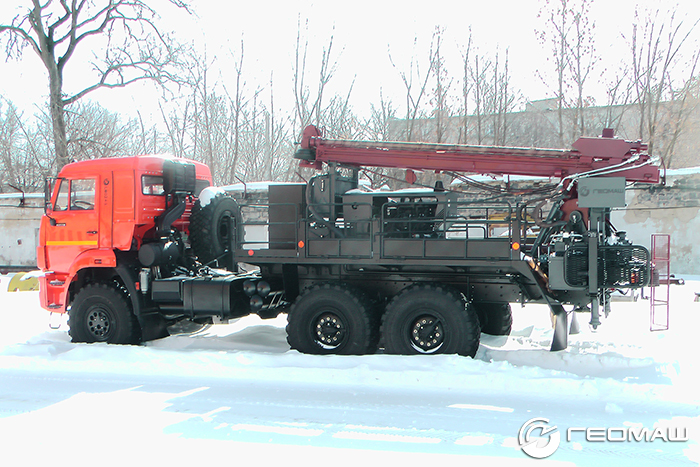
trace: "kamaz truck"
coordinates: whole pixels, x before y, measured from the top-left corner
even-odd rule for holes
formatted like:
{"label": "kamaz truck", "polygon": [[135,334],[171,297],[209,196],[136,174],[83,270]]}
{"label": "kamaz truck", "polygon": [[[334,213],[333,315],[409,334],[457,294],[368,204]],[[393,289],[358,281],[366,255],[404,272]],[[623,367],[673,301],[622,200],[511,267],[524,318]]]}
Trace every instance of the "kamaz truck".
{"label": "kamaz truck", "polygon": [[[592,327],[600,325],[600,312],[609,312],[611,291],[648,286],[653,273],[648,249],[633,243],[610,223],[610,209],[625,206],[625,189],[632,184],[658,184],[661,179],[660,165],[647,154],[646,144],[621,140],[606,129],[601,137],[582,137],[567,150],[326,139],[316,127],[308,126],[295,156],[302,166],[316,171],[306,183],[270,183],[266,201],[253,201],[211,186],[210,170],[199,162],[163,156],[140,156],[69,163],[47,186],[46,209],[41,225],[38,264],[44,272],[41,282],[41,306],[55,313],[68,313],[72,341],[132,344],[167,336],[169,326],[183,319],[199,323],[220,323],[255,313],[266,319],[288,313],[287,336],[292,349],[315,354],[368,354],[379,350],[396,355],[445,353],[475,356],[482,332],[504,336],[511,330],[513,304],[540,303],[548,305],[555,329],[551,350],[565,350],[569,331],[576,332],[575,310],[590,310]],[[540,177],[553,183],[528,190],[495,189],[476,196],[439,181],[429,187],[415,185],[418,171],[469,181],[469,174],[522,175]],[[362,181],[364,172],[384,168],[399,169],[410,188],[372,191]]]}

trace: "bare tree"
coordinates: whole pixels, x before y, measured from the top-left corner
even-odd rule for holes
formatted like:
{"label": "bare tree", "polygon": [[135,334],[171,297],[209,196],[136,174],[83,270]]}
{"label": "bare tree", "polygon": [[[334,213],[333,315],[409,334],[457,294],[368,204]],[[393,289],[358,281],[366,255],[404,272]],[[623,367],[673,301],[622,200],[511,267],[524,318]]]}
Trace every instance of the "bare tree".
{"label": "bare tree", "polygon": [[40,113],[34,115],[31,120],[26,119],[23,115],[18,120],[21,131],[21,144],[17,149],[15,156],[17,161],[27,169],[27,174],[32,173],[31,179],[37,188],[43,188],[44,178],[56,172],[56,160],[53,153],[54,149],[53,133],[51,119],[44,108]]}
{"label": "bare tree", "polygon": [[490,97],[491,101],[490,105],[493,124],[492,123],[493,145],[502,145],[506,144],[508,129],[508,115],[513,107],[515,97],[512,93],[510,83],[508,50],[506,50],[503,68],[501,68],[499,61],[500,57],[497,52],[493,69],[492,87]]}
{"label": "bare tree", "polygon": [[568,45],[570,57],[569,62],[570,72],[575,92],[574,114],[571,138],[572,141],[581,136],[586,134],[586,128],[584,114],[584,109],[588,106],[584,98],[584,91],[590,74],[599,60],[599,56],[595,53],[594,38],[593,34],[596,24],[590,20],[590,0],[582,0],[576,9],[572,11],[572,36]]}
{"label": "bare tree", "polygon": [[284,157],[285,153],[291,155],[292,147],[289,141],[288,119],[280,118],[276,112],[274,101],[274,84],[273,75],[271,72],[269,84],[269,92],[270,96],[269,107],[265,114],[265,132],[266,164],[267,172],[265,178],[268,180],[275,180],[283,178],[289,179],[291,174],[289,173],[288,166],[292,159]]}
{"label": "bare tree", "polygon": [[[189,119],[189,109],[193,102],[189,99],[184,102],[184,109],[181,110],[182,117],[179,116],[177,110],[173,111],[166,115],[163,105],[159,102],[159,107],[163,121],[166,127],[167,135],[170,141],[170,150],[176,157],[187,157],[189,152],[190,146],[187,136],[187,127]],[[146,140],[146,132],[140,112],[138,112],[141,131],[140,141],[141,145],[137,153],[145,153],[148,146]]]}
{"label": "bare tree", "polygon": [[[332,57],[334,35],[332,33],[322,50],[317,87],[317,91],[313,99],[307,80],[307,57],[309,45],[308,38],[302,37],[301,17],[299,15],[295,52],[295,61],[293,67],[294,92],[295,104],[295,134],[300,135],[304,128],[313,121],[316,126],[320,127],[325,125],[325,118],[323,101],[326,88],[338,68],[338,61]],[[304,22],[304,37],[308,33],[308,19]]]}
{"label": "bare tree", "polygon": [[463,115],[459,132],[458,143],[468,143],[469,125],[469,100],[472,92],[473,82],[471,79],[471,65],[470,56],[472,44],[472,32],[470,26],[466,49],[461,50],[463,68],[462,83],[462,92],[461,99],[462,107],[461,111]]}
{"label": "bare tree", "polygon": [[550,86],[545,73],[540,72],[540,77],[553,91],[557,103],[556,126],[558,137],[557,145],[562,147],[587,132],[586,109],[594,103],[592,97],[585,95],[589,79],[600,59],[596,52],[594,38],[595,22],[591,20],[590,9],[593,0],[547,0],[541,9],[538,16],[543,19],[542,29],[535,31],[540,43],[548,49],[556,78],[556,86]]}
{"label": "bare tree", "polygon": [[665,128],[663,128],[664,140],[663,150],[661,154],[667,167],[673,166],[676,145],[681,135],[686,129],[686,124],[692,115],[696,114],[699,105],[700,91],[700,78],[696,74],[700,57],[700,52],[696,51],[690,61],[689,68],[689,77],[681,86],[679,90],[672,87],[671,92],[672,97],[669,103],[668,116],[665,120]]}
{"label": "bare tree", "polygon": [[[508,50],[505,51],[505,58],[502,62],[498,50],[493,60],[486,55],[474,54],[473,63],[467,67],[471,73],[469,77],[475,108],[475,115],[471,118],[475,119],[477,144],[484,144],[488,142],[495,145],[507,144],[509,137],[509,115],[514,109],[517,102],[517,94],[512,85],[509,64]],[[490,141],[487,141],[487,135],[491,135]]]}
{"label": "bare tree", "polygon": [[[537,16],[545,19],[544,29],[535,32],[543,45],[548,44],[551,48],[550,50],[556,76],[556,87],[554,91],[557,102],[558,137],[560,147],[564,146],[564,114],[566,94],[568,84],[566,75],[570,67],[569,43],[571,39],[573,26],[572,13],[570,6],[571,0],[547,0]],[[548,81],[541,76],[544,82],[548,85]]]}
{"label": "bare tree", "polygon": [[[119,88],[141,80],[150,80],[162,83],[176,79],[173,66],[178,65],[180,46],[157,27],[157,12],[143,0],[69,0],[49,1],[32,0],[25,13],[18,15],[8,24],[0,24],[0,34],[4,33],[8,58],[21,56],[23,49],[29,46],[41,60],[48,73],[49,83],[49,102],[57,164],[59,169],[70,160],[66,133],[65,108],[90,93],[101,88]],[[93,62],[94,82],[85,88],[67,93],[64,84],[64,71],[77,50],[90,43],[104,46],[104,57]],[[188,5],[181,0],[168,0],[172,5],[189,11]]]}
{"label": "bare tree", "polygon": [[193,54],[189,57],[190,63],[186,86],[191,92],[185,93],[184,102],[175,101],[169,114],[162,110],[163,120],[166,124],[171,144],[183,155],[209,164],[216,185],[226,185],[237,182],[264,179],[290,179],[289,164],[292,152],[289,133],[290,121],[285,115],[280,116],[275,108],[274,81],[271,73],[268,86],[249,87],[246,82],[244,68],[244,43],[242,39],[240,50],[233,53],[235,77],[233,88],[229,88],[218,79],[212,79],[212,66],[214,62]]}
{"label": "bare tree", "polygon": [[632,84],[627,77],[628,73],[623,67],[610,79],[606,80],[606,103],[604,107],[604,113],[601,118],[600,121],[596,122],[598,128],[611,128],[615,130],[615,133],[620,133],[625,115],[629,109],[629,105],[632,95]]}
{"label": "bare tree", "polygon": [[364,122],[364,131],[362,137],[364,139],[382,141],[392,139],[393,133],[391,126],[391,121],[396,119],[397,110],[394,106],[392,101],[384,99],[383,91],[380,87],[379,95],[380,97],[378,106],[371,104],[370,118]]}
{"label": "bare tree", "polygon": [[[397,139],[397,128],[401,121],[396,118],[398,111],[391,100],[387,100],[384,96],[383,89],[380,88],[378,105],[371,104],[370,116],[364,122],[361,135],[361,139],[373,141],[384,141]],[[396,169],[377,168],[364,171],[364,176],[369,179],[371,186],[375,188],[379,188],[387,183],[388,179],[404,177],[403,171]]]}
{"label": "bare tree", "polygon": [[233,96],[228,96],[231,103],[231,110],[233,122],[232,151],[233,152],[229,170],[230,174],[229,179],[232,181],[236,179],[236,172],[240,155],[241,124],[244,116],[244,112],[246,103],[244,99],[244,93],[245,81],[242,80],[243,76],[244,42],[242,37],[240,47],[240,54],[234,65],[236,80],[235,90]]}
{"label": "bare tree", "polygon": [[345,96],[335,95],[330,99],[329,103],[324,110],[324,117],[326,132],[326,136],[330,138],[351,139],[357,139],[363,131],[360,121],[353,112],[350,102],[354,85],[354,78]]}
{"label": "bare tree", "polygon": [[[56,172],[51,115],[43,110],[28,119],[9,102],[5,106],[0,106],[0,184],[8,184],[26,191],[40,191],[45,177]],[[120,115],[108,111],[95,102],[82,101],[73,105],[66,115],[66,125],[67,141],[71,154],[77,159],[90,159],[136,153],[141,144],[137,120],[123,120]]]}
{"label": "bare tree", "polygon": [[447,138],[448,120],[452,113],[449,102],[449,92],[452,84],[452,80],[449,75],[445,65],[445,60],[441,50],[442,40],[444,29],[438,26],[435,30],[433,37],[434,43],[434,54],[432,58],[432,70],[434,78],[435,86],[433,90],[433,117],[435,121],[435,142],[440,143],[445,142]]}
{"label": "bare tree", "polygon": [[75,160],[82,160],[106,157],[114,157],[135,152],[132,136],[136,134],[137,121],[123,121],[120,115],[109,111],[95,102],[87,101],[81,101],[70,107],[66,114],[66,125],[67,141],[70,153]]}
{"label": "bare tree", "polygon": [[484,139],[485,127],[484,116],[488,113],[487,106],[488,95],[487,76],[492,66],[492,62],[486,56],[474,55],[474,62],[470,69],[471,74],[470,78],[473,84],[474,93],[475,115],[476,131],[477,135],[476,140],[477,144],[484,144]]}
{"label": "bare tree", "polygon": [[[427,68],[422,73],[420,64],[417,60],[415,52],[418,40],[416,36],[414,39],[414,51],[411,57],[408,71],[400,70],[399,74],[404,85],[406,93],[406,128],[404,138],[407,142],[415,139],[416,120],[421,116],[423,98],[427,93],[429,80],[432,74],[434,63],[434,53],[433,49],[434,39],[431,43],[429,52]],[[398,69],[389,50],[389,58],[392,66],[398,70]]]}
{"label": "bare tree", "polygon": [[196,130],[194,140],[194,152],[210,167],[213,177],[219,184],[222,180],[219,168],[220,155],[219,150],[221,141],[220,134],[227,131],[221,125],[226,123],[226,119],[221,117],[226,111],[224,103],[214,90],[215,84],[210,83],[209,73],[214,61],[208,62],[206,51],[202,60],[193,57],[193,66],[191,70],[190,84],[194,91],[193,95],[194,109],[193,117],[196,124]]}
{"label": "bare tree", "polygon": [[262,121],[261,117],[263,117],[264,111],[264,105],[258,103],[258,99],[263,89],[258,87],[253,94],[252,99],[252,104],[248,115],[250,130],[247,136],[246,141],[247,156],[246,161],[247,165],[246,170],[246,178],[254,180],[259,180],[264,177],[265,170],[264,165],[260,163],[261,159],[260,154],[263,145],[261,140],[264,133],[259,126]]}
{"label": "bare tree", "polygon": [[[635,102],[638,107],[640,116],[639,125],[639,137],[648,141],[650,154],[654,153],[664,135],[658,133],[664,114],[665,102],[679,99],[685,99],[686,93],[673,91],[675,88],[688,89],[684,83],[675,87],[672,77],[678,74],[679,61],[689,38],[700,22],[699,19],[688,27],[683,20],[678,21],[676,17],[677,11],[673,10],[667,18],[661,18],[659,10],[653,13],[645,12],[641,18],[638,10],[635,15],[631,40],[632,62],[632,72],[635,94]],[[699,52],[695,49],[689,62],[681,65],[691,73],[685,79],[685,83],[689,83],[694,79]],[[673,142],[678,136],[673,129]],[[677,117],[675,125],[682,123]],[[682,104],[679,109],[686,110]],[[664,133],[669,134],[668,127]]]}
{"label": "bare tree", "polygon": [[18,151],[19,141],[21,134],[21,115],[16,107],[10,102],[4,105],[0,99],[0,159],[2,170],[0,170],[0,193],[7,186],[16,186],[18,180],[17,173],[21,169],[16,162],[16,155]]}

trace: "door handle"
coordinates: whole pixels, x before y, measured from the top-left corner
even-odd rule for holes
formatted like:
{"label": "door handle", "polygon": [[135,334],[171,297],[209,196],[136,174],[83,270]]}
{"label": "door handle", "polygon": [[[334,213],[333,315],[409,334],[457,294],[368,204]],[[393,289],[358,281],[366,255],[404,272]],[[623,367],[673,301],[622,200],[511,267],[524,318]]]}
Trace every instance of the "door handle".
{"label": "door handle", "polygon": [[87,231],[87,234],[93,235],[99,233],[96,231]]}

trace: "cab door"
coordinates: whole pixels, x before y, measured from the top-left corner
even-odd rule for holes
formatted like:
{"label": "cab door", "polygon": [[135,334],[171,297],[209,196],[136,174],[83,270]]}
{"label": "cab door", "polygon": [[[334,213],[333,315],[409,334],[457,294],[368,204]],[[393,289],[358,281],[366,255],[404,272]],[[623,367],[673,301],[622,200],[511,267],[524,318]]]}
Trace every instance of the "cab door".
{"label": "cab door", "polygon": [[86,250],[99,248],[99,207],[96,203],[96,180],[92,178],[73,179],[65,178],[59,180],[59,186],[51,207],[47,212],[49,221],[46,225],[46,253],[47,267],[55,272],[67,272],[76,257]]}

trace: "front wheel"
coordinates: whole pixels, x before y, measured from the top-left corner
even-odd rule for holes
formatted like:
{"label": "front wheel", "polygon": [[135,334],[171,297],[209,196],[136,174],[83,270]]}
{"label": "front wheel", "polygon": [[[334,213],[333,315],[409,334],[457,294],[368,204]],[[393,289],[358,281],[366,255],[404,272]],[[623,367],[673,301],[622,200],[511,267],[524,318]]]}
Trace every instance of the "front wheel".
{"label": "front wheel", "polygon": [[480,330],[479,321],[473,308],[466,304],[460,293],[450,288],[437,285],[415,285],[404,290],[394,297],[387,307],[382,324],[382,336],[386,352],[392,354],[456,354],[474,357],[479,346]]}
{"label": "front wheel", "polygon": [[86,343],[103,342],[114,344],[137,344],[140,340],[140,328],[137,320],[132,311],[131,303],[122,291],[116,287],[108,284],[99,283],[87,285],[80,290],[74,300],[69,311],[69,333],[73,342],[82,342]]}

